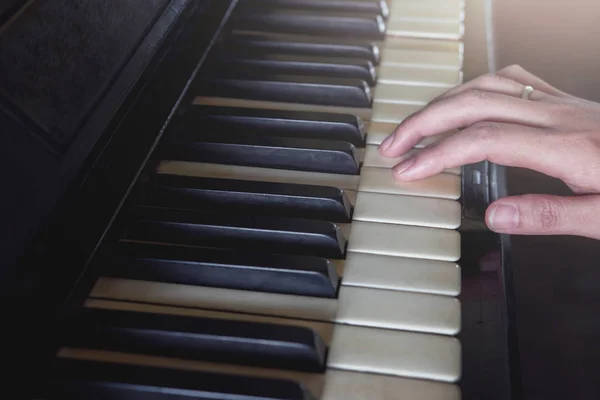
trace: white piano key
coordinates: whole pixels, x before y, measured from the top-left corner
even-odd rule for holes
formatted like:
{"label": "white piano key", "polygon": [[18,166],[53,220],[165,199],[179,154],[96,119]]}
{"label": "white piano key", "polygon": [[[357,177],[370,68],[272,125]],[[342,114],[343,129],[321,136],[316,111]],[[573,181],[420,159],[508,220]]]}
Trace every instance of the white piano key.
{"label": "white piano key", "polygon": [[[379,145],[398,127],[399,123],[385,122],[377,122],[373,121],[369,123],[367,131],[366,142],[369,145]],[[423,138],[414,148],[423,148],[446,138],[449,136],[458,132],[456,129],[451,131],[445,132],[440,134]]]}
{"label": "white piano key", "polygon": [[206,310],[194,308],[185,308],[139,303],[124,302],[111,300],[87,299],[84,304],[85,308],[96,309],[142,312],[200,318],[209,318],[260,323],[299,326],[305,327],[311,329],[321,337],[326,345],[330,345],[335,324],[324,322],[318,322],[309,320],[288,318],[284,316],[279,317],[220,311]]}
{"label": "white piano key", "polygon": [[368,192],[358,192],[352,220],[359,221],[432,227],[450,229],[457,229],[461,223],[462,212],[460,203],[454,200],[397,195]]}
{"label": "white piano key", "polygon": [[405,119],[423,108],[425,104],[407,104],[397,103],[375,102],[374,101],[372,111],[371,120],[377,122],[401,123]]}
{"label": "white piano key", "polygon": [[444,93],[448,89],[441,87],[393,84],[378,82],[377,86],[373,89],[374,93],[373,97],[375,102],[408,103],[423,105],[426,104],[436,97]]}
{"label": "white piano key", "polygon": [[355,221],[353,221],[347,248],[348,251],[375,254],[447,261],[457,261],[460,257],[461,250],[460,245],[461,235],[455,230],[414,226]]}
{"label": "white piano key", "polygon": [[459,19],[451,20],[429,20],[406,17],[393,17],[388,20],[386,32],[386,36],[403,36],[416,37],[428,39],[460,40],[464,34],[464,24]]}
{"label": "white piano key", "polygon": [[410,182],[400,182],[395,179],[391,169],[368,167],[363,167],[361,171],[359,187],[359,192],[369,192],[391,194],[410,195],[415,196],[453,199],[455,200],[459,198],[461,194],[461,177],[455,174],[449,174],[443,173],[419,180]]}
{"label": "white piano key", "polygon": [[156,171],[160,174],[165,174],[212,178],[243,180],[284,183],[292,183],[323,186],[332,186],[342,189],[353,190],[357,190],[360,176],[354,175],[333,174],[312,172],[265,168],[227,165],[182,161],[177,161],[165,160],[161,161]]}
{"label": "white piano key", "polygon": [[460,54],[455,52],[418,50],[411,49],[391,48],[387,47],[382,51],[381,60],[381,65],[388,65],[419,66],[433,68],[448,69],[452,69],[456,70],[461,68],[462,64],[462,59]]}
{"label": "white piano key", "polygon": [[418,18],[422,19],[439,20],[461,20],[464,18],[463,13],[465,5],[465,0],[421,0],[417,2],[413,1],[399,0],[387,0],[391,18],[400,17]]}
{"label": "white piano key", "polygon": [[453,53],[461,57],[464,52],[464,44],[460,41],[453,41],[438,39],[429,39],[412,37],[398,36],[386,36],[382,42],[376,42],[380,45],[382,52],[384,52],[389,49],[400,49],[426,51]]}
{"label": "white piano key", "polygon": [[390,135],[395,131],[399,124],[399,123],[388,122],[384,122],[370,121],[367,127],[366,144],[369,145],[379,145]]}
{"label": "white piano key", "polygon": [[[339,369],[362,370],[368,372],[390,374],[390,357],[398,356],[398,352],[406,351],[407,346],[415,345],[414,351],[396,360],[396,366],[391,375],[410,377],[424,377],[437,380],[439,372],[436,367],[428,366],[428,362],[434,364],[439,363],[446,374],[453,374],[454,363],[461,363],[460,356],[452,360],[448,355],[448,349],[453,350],[457,343],[456,339],[427,333],[414,333],[387,329],[383,330],[375,328],[324,323],[281,317],[269,317],[237,313],[218,312],[112,301],[88,299],[85,307],[125,311],[142,312],[203,318],[212,318],[235,321],[242,321],[303,327],[311,329],[321,337],[330,350],[336,353],[335,357],[329,356],[327,362],[328,370]],[[373,335],[383,339],[382,345],[392,347],[390,356],[386,356],[381,352],[382,346],[370,346],[351,342],[358,337]],[[299,373],[297,380],[304,381],[310,373]],[[437,360],[435,355],[438,350],[443,358]],[[245,367],[244,373],[257,376]],[[199,361],[196,365],[210,364]],[[429,345],[433,346],[430,350],[426,350]],[[380,331],[390,333],[381,335]],[[282,373],[291,374],[283,369]],[[349,362],[354,365],[348,367]]]}
{"label": "white piano key", "polygon": [[460,303],[456,298],[429,294],[410,292],[385,290],[372,288],[349,286],[341,286],[339,293],[337,314],[333,322],[357,326],[383,328],[451,335],[457,334],[461,327],[461,312]]}
{"label": "white piano key", "polygon": [[[377,145],[369,144],[366,147],[364,152],[363,165],[365,167],[392,168],[407,159],[419,153],[423,149],[415,148],[398,157],[384,157],[379,151]],[[461,175],[461,167],[455,167],[444,170],[443,172]]]}
{"label": "white piano key", "polygon": [[453,296],[457,296],[461,289],[461,275],[460,268],[456,263],[432,260],[380,255],[349,251],[343,266],[343,274],[342,285],[368,287],[381,289],[398,290]]}
{"label": "white piano key", "polygon": [[372,108],[359,108],[345,107],[317,105],[297,103],[277,102],[255,100],[245,99],[198,96],[194,98],[192,105],[222,106],[227,107],[250,108],[274,110],[318,112],[327,113],[332,113],[351,114],[366,120],[371,118]]}
{"label": "white piano key", "polygon": [[461,83],[461,71],[452,69],[441,69],[421,67],[387,64],[377,67],[377,73],[378,85],[387,84],[419,85],[424,86],[432,86],[441,88],[441,90],[446,91],[455,86]]}
{"label": "white piano key", "polygon": [[405,378],[393,376],[354,372],[330,369],[326,372],[325,385],[320,400],[363,400],[367,399],[378,400],[397,400],[398,398],[416,400],[461,400],[461,392],[457,385],[447,383]]}
{"label": "white piano key", "polygon": [[[428,397],[432,395],[442,396],[449,395],[453,396],[458,389],[445,379],[441,381],[425,381],[414,379],[400,375],[405,370],[412,376],[445,376],[455,373],[449,368],[450,364],[446,362],[438,368],[426,365],[427,357],[411,357],[410,361],[416,362],[413,368],[405,362],[400,362],[404,370],[397,368],[394,376],[388,376],[327,368],[324,374],[300,372],[288,370],[216,363],[131,353],[123,353],[111,351],[90,349],[63,347],[57,353],[58,358],[84,360],[173,369],[175,370],[220,373],[240,376],[269,378],[290,380],[301,383],[315,399],[321,399],[324,392],[327,399],[338,399],[333,392],[341,384],[345,384],[339,393],[347,390],[346,383],[351,378],[354,382],[353,386],[365,392],[377,393],[383,389],[394,390],[393,395],[389,393],[387,397],[375,397],[379,400],[395,400],[400,390],[406,391],[406,394],[423,395],[429,400],[434,400],[438,397]],[[351,358],[352,361],[361,361],[367,357],[363,354]],[[355,356],[350,347],[350,356]],[[445,349],[436,342],[438,348]],[[377,388],[371,388],[370,385],[377,385]],[[446,396],[439,399],[448,400]],[[343,340],[345,332],[341,332]]]}
{"label": "white piano key", "polygon": [[457,300],[451,297],[349,286],[341,287],[338,299],[332,299],[216,288],[112,278],[99,278],[89,296],[94,298],[130,301],[221,311],[235,312],[328,322],[344,323],[353,325],[445,334],[455,334],[460,328],[460,308],[457,304]]}
{"label": "white piano key", "polygon": [[456,339],[451,337],[378,329],[367,329],[348,326],[336,326],[328,356],[328,367],[353,371],[409,377],[449,382],[455,382],[461,377],[461,349],[460,342]]}

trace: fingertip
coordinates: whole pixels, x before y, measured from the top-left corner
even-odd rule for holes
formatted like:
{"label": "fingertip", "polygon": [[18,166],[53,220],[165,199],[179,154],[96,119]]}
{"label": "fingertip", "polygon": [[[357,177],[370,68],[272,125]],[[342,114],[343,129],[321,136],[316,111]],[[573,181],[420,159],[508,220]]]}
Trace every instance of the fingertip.
{"label": "fingertip", "polygon": [[404,176],[408,173],[411,168],[415,163],[416,159],[415,157],[412,157],[400,163],[393,168],[393,173],[395,177],[401,180],[403,180]]}
{"label": "fingertip", "polygon": [[497,203],[493,203],[488,209],[486,213],[486,223],[492,231],[499,233],[509,232],[517,228],[519,221],[519,211],[517,207],[511,204]]}
{"label": "fingertip", "polygon": [[395,133],[394,131],[394,133],[390,134],[387,138],[382,141],[378,148],[379,152],[383,155],[387,155],[387,152],[391,145],[394,139]]}

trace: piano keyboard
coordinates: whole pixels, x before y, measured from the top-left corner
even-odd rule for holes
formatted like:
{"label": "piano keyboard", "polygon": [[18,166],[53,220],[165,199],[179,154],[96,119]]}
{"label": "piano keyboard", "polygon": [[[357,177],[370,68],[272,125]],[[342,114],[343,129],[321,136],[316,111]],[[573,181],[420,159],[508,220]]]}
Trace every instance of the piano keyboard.
{"label": "piano keyboard", "polygon": [[376,148],[398,123],[436,96],[462,81],[463,1],[447,0],[248,0],[240,1],[190,90],[191,102],[174,120],[155,151],[156,168],[135,204],[125,211],[126,226],[116,246],[94,259],[101,272],[59,352],[48,385],[49,393],[66,398],[107,395],[122,398],[316,399],[323,400],[379,399],[460,399],[461,348],[456,336],[461,328],[461,307],[457,298],[461,288],[460,260],[461,169],[453,169],[419,182],[401,183],[394,181],[390,167],[453,132],[422,140],[407,156],[391,159],[381,157]]}

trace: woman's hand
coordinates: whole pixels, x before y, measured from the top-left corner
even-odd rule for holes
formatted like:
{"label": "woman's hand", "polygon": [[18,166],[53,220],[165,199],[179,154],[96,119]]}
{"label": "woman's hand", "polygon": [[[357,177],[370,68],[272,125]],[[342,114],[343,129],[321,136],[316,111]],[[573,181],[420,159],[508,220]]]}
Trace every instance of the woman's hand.
{"label": "woman's hand", "polygon": [[[600,239],[600,104],[575,97],[560,91],[518,66],[511,66],[492,75],[483,76],[452,89],[435,99],[428,105],[402,122],[397,128],[380,146],[380,151],[384,156],[397,157],[405,153],[425,137],[456,129],[460,131],[426,148],[394,167],[395,178],[401,181],[418,180],[441,172],[447,169],[485,160],[502,165],[528,168],[562,180],[578,195],[573,197],[562,197],[546,195],[527,195],[502,198],[491,204],[486,213],[486,223],[494,232],[514,234],[564,234],[584,236]],[[528,100],[520,98],[526,84],[535,89]]]}

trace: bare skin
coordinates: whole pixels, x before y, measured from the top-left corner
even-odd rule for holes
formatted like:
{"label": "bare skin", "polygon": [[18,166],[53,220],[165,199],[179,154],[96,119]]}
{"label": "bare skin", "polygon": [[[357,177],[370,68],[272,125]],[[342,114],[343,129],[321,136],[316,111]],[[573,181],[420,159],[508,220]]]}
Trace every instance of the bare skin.
{"label": "bare skin", "polygon": [[[423,138],[456,129],[460,131],[424,149],[415,156],[395,166],[392,172],[398,181],[413,181],[440,173],[446,169],[486,160],[497,164],[531,169],[559,179],[569,186],[576,195],[571,197],[562,197],[546,195],[527,195],[502,198],[491,204],[486,213],[486,222],[489,228],[497,233],[548,235],[562,234],[582,236],[600,239],[600,104],[572,96],[557,89],[518,66],[510,66],[492,75],[482,76],[450,90],[432,101],[425,107],[402,122],[379,147],[383,156],[397,157],[407,152]],[[529,100],[519,98],[526,84],[535,89]]]}

